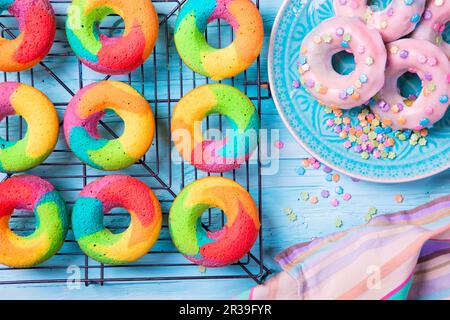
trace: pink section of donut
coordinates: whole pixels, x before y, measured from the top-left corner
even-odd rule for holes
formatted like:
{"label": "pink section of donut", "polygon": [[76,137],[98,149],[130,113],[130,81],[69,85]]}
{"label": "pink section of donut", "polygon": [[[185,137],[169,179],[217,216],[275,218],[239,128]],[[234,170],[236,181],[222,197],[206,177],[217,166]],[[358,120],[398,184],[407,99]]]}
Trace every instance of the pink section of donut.
{"label": "pink section of donut", "polygon": [[7,116],[14,115],[15,111],[11,103],[10,99],[13,93],[17,90],[20,85],[20,83],[12,82],[3,82],[5,83],[0,83],[0,120],[4,119]]}
{"label": "pink section of donut", "polygon": [[[379,100],[372,110],[383,119],[388,119],[392,121],[392,129],[410,129],[419,130],[427,126],[431,126],[442,118],[445,114],[448,107],[448,98],[450,95],[450,87],[449,83],[450,63],[443,51],[434,45],[426,41],[411,39],[403,39],[388,44],[388,65],[386,71],[386,82],[379,94]],[[407,106],[404,101],[406,98],[402,97],[397,88],[397,79],[407,71],[416,73],[422,81],[423,88],[421,93],[411,106]],[[403,107],[398,108],[399,104]]]}
{"label": "pink section of donut", "polygon": [[441,43],[439,45],[444,51],[450,60],[450,44],[446,43],[442,38],[442,34],[444,30],[446,25],[450,20],[450,0],[431,0],[427,5],[421,22],[416,29],[412,35],[412,39],[413,38],[421,40],[426,40],[436,44],[436,39],[440,39]]}
{"label": "pink section of donut", "polygon": [[217,19],[222,19],[232,26],[233,29],[236,30],[240,27],[238,22],[230,12],[228,9],[228,5],[235,0],[217,0],[217,4],[216,8],[209,18],[207,23],[209,23]]}
{"label": "pink section of donut", "polygon": [[217,154],[217,151],[222,149],[226,144],[228,140],[224,139],[221,140],[207,140],[198,145],[193,149],[191,159],[191,163],[195,165],[198,169],[209,172],[217,173],[230,171],[238,168],[251,156],[247,154],[245,158],[232,159],[228,159],[221,156]]}
{"label": "pink section of donut", "polygon": [[384,10],[374,11],[367,5],[367,0],[334,0],[334,9],[337,15],[358,17],[367,21],[367,23],[378,29],[382,36],[385,42],[388,42],[396,40],[408,34],[414,30],[415,26],[424,10],[425,4],[425,0],[413,0],[409,1],[405,0],[393,0]]}
{"label": "pink section of donut", "polygon": [[92,115],[86,119],[81,119],[78,115],[77,108],[78,110],[79,103],[83,98],[83,96],[91,87],[96,85],[95,83],[81,89],[71,101],[67,107],[66,112],[64,119],[64,133],[67,141],[69,141],[69,135],[71,128],[76,127],[82,127],[86,129],[89,134],[93,137],[97,139],[101,137],[100,133],[98,131],[98,123],[100,119],[104,116],[104,112],[99,112]]}

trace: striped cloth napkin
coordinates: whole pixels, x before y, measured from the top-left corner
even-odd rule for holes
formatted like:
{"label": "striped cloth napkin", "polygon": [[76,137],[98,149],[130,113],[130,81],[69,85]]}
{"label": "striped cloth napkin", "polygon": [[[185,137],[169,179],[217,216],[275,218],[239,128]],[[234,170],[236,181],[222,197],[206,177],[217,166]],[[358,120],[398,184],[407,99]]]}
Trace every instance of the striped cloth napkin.
{"label": "striped cloth napkin", "polygon": [[292,246],[277,256],[276,259],[284,271],[268,280],[264,285],[255,287],[243,295],[248,299],[380,299],[388,300],[401,299],[450,299],[450,194],[414,209],[376,217],[367,224],[305,243]]}

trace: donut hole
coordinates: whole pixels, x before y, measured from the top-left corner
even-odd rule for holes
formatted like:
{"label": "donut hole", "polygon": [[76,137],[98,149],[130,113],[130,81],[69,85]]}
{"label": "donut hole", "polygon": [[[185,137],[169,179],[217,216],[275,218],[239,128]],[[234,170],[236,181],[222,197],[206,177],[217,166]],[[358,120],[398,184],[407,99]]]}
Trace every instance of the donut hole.
{"label": "donut hole", "polygon": [[5,118],[1,120],[0,143],[0,149],[7,147],[5,142],[7,141],[11,142],[18,141],[24,138],[27,130],[27,123],[25,119],[17,115],[13,115]]}
{"label": "donut hole", "polygon": [[[224,19],[217,19],[210,22],[205,32],[205,38],[210,46],[214,48],[219,49],[224,48],[230,45],[233,41],[235,37],[235,33],[234,30],[228,22]],[[214,39],[214,42],[211,42],[211,39]]]}
{"label": "donut hole", "polygon": [[100,33],[110,38],[123,36],[125,29],[125,23],[122,17],[116,14],[112,14],[107,16],[100,21],[97,22],[96,25]]}
{"label": "donut hole", "polygon": [[367,6],[370,7],[373,12],[376,12],[385,10],[389,4],[390,5],[392,2],[392,0],[367,0]]}
{"label": "donut hole", "polygon": [[28,236],[32,234],[36,231],[36,219],[34,214],[32,211],[15,209],[9,221],[9,227],[15,234],[19,236],[24,237]]}
{"label": "donut hole", "polygon": [[103,221],[105,228],[109,230],[112,234],[119,234],[125,231],[130,225],[131,220],[131,216],[127,210],[120,207],[118,207],[111,210],[103,216]]}
{"label": "donut hole", "polygon": [[354,71],[356,67],[355,59],[354,54],[344,50],[337,53],[332,56],[332,66],[333,68],[338,74],[343,75],[348,75]]}
{"label": "donut hole", "polygon": [[450,44],[450,21],[447,21],[445,25],[444,32],[443,30],[442,37],[444,42],[448,44]]}
{"label": "donut hole", "polygon": [[213,233],[217,232],[223,229],[227,221],[226,216],[222,210],[217,208],[210,208],[207,210],[202,214],[201,221],[206,231]]}
{"label": "donut hole", "polygon": [[408,72],[403,73],[397,80],[397,85],[400,95],[406,99],[404,100],[414,100],[421,93],[422,89],[422,83],[417,73]]}
{"label": "donut hole", "polygon": [[122,135],[123,134],[125,125],[123,119],[119,116],[111,109],[106,109],[104,116],[100,119],[105,125],[99,123],[97,127],[98,131],[102,138],[109,140],[113,140]]}

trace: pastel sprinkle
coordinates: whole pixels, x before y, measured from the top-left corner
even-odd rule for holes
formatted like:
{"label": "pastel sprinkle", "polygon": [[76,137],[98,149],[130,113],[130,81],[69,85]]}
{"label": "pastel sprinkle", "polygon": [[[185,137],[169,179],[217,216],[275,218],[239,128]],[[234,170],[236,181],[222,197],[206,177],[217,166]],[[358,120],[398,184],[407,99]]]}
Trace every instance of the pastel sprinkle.
{"label": "pastel sprinkle", "polygon": [[409,6],[413,4],[414,2],[414,0],[404,0],[404,3]]}
{"label": "pastel sprinkle", "polygon": [[404,59],[408,58],[409,54],[410,53],[406,50],[401,50],[399,55],[400,55],[401,58]]}
{"label": "pastel sprinkle", "polygon": [[300,86],[301,85],[299,81],[297,80],[293,80],[292,86],[296,89],[298,89]]}
{"label": "pastel sprinkle", "polygon": [[351,39],[351,35],[347,33],[347,35],[346,33],[343,37],[343,40],[349,42]]}
{"label": "pastel sprinkle", "polygon": [[448,103],[449,99],[450,98],[446,95],[441,95],[439,99],[439,101],[443,104],[444,104]]}
{"label": "pastel sprinkle", "polygon": [[337,183],[337,181],[338,183],[340,179],[340,175],[336,173],[332,175],[332,181]]}
{"label": "pastel sprinkle", "polygon": [[341,36],[343,36],[344,32],[345,32],[343,28],[340,27],[336,29],[336,35],[340,37]]}
{"label": "pastel sprinkle", "polygon": [[410,21],[413,23],[418,23],[420,20],[421,16],[418,14],[416,14],[412,16]]}
{"label": "pastel sprinkle", "polygon": [[397,54],[399,50],[398,46],[393,46],[390,48],[390,52],[393,54]]}
{"label": "pastel sprinkle", "polygon": [[296,173],[301,176],[303,176],[306,172],[305,168],[301,167],[299,167],[296,169]]}
{"label": "pastel sprinkle", "polygon": [[330,192],[327,190],[323,190],[321,193],[322,198],[328,198],[330,196]]}
{"label": "pastel sprinkle", "polygon": [[425,11],[423,15],[424,20],[428,20],[432,18],[432,11],[428,9],[426,10]]}
{"label": "pastel sprinkle", "polygon": [[439,7],[443,5],[444,1],[445,0],[435,0],[435,5]]}
{"label": "pastel sprinkle", "polygon": [[374,59],[370,56],[369,55],[366,59],[366,64],[370,66],[371,65],[374,63]]}
{"label": "pastel sprinkle", "polygon": [[368,79],[367,75],[363,74],[359,77],[359,81],[364,84],[365,83],[367,83]]}
{"label": "pastel sprinkle", "polygon": [[338,216],[335,221],[335,224],[336,228],[342,228],[344,224],[343,223],[342,218],[341,220]]}
{"label": "pastel sprinkle", "polygon": [[352,198],[351,194],[347,193],[346,192],[343,196],[343,200],[346,201],[352,200],[350,199]]}
{"label": "pastel sprinkle", "polygon": [[339,206],[339,201],[335,198],[331,200],[331,204],[334,208],[335,207]]}
{"label": "pastel sprinkle", "polygon": [[431,66],[436,66],[438,62],[436,58],[434,57],[430,57],[429,59],[428,57],[427,63]]}
{"label": "pastel sprinkle", "polygon": [[394,198],[397,203],[403,203],[404,199],[404,197],[400,194],[399,194],[394,197]]}
{"label": "pastel sprinkle", "polygon": [[317,204],[318,202],[318,197],[316,196],[312,196],[310,199],[310,203],[313,204]]}
{"label": "pastel sprinkle", "polygon": [[310,196],[308,192],[302,192],[300,195],[300,199],[304,201],[308,201],[310,197]]}
{"label": "pastel sprinkle", "polygon": [[284,142],[283,142],[279,140],[277,140],[276,142],[275,140],[274,146],[278,149],[283,149],[285,145]]}
{"label": "pastel sprinkle", "polygon": [[336,194],[341,195],[343,194],[344,190],[341,186],[339,186],[335,188],[335,190]]}
{"label": "pastel sprinkle", "polygon": [[378,209],[374,207],[371,207],[369,208],[367,213],[371,215],[372,216],[377,214],[378,213]]}

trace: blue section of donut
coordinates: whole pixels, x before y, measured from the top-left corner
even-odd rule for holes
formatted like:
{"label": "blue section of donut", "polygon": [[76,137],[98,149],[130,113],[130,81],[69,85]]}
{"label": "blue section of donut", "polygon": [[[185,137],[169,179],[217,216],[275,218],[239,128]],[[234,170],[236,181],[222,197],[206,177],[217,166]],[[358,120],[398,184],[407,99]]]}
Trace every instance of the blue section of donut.
{"label": "blue section of donut", "polygon": [[72,214],[72,226],[76,241],[86,236],[94,234],[104,229],[103,218],[103,205],[101,201],[95,198],[81,197],[76,201]]}

